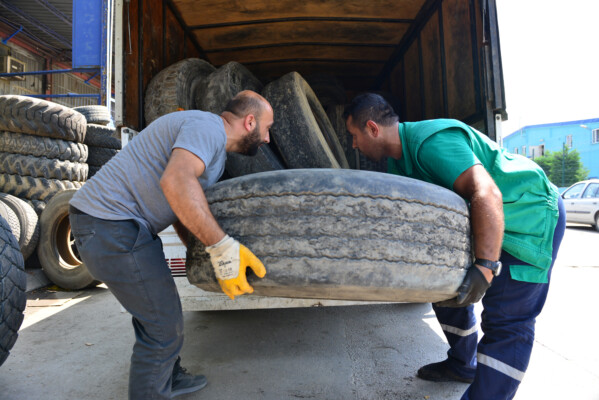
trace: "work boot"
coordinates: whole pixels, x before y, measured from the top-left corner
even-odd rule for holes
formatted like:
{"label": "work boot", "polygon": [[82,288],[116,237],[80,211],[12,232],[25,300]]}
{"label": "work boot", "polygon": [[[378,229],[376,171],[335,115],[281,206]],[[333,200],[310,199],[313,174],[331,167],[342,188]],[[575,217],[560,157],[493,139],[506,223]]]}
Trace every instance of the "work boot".
{"label": "work boot", "polygon": [[422,379],[435,382],[449,382],[454,381],[468,383],[472,383],[475,378],[464,377],[459,375],[450,368],[449,364],[449,360],[447,359],[441,362],[433,363],[424,366],[419,369],[417,373],[417,376]]}
{"label": "work boot", "polygon": [[193,376],[184,368],[180,366],[181,357],[178,357],[173,368],[172,381],[171,398],[173,398],[180,395],[194,392],[203,388],[207,385],[207,380],[205,376],[201,375]]}

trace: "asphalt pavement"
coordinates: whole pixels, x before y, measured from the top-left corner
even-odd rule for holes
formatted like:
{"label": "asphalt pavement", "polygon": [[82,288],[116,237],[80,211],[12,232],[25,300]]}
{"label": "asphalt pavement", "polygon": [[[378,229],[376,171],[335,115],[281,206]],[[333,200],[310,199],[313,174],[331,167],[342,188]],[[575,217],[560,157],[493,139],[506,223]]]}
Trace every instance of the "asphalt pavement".
{"label": "asphalt pavement", "polygon": [[[388,304],[380,305],[236,311],[185,312],[185,342],[182,353],[183,365],[192,372],[206,374],[209,385],[199,392],[178,397],[182,400],[269,399],[377,400],[381,399],[458,400],[468,385],[458,383],[432,383],[418,379],[415,374],[420,365],[444,359],[448,346],[429,304]],[[71,292],[47,288],[30,291],[24,321],[17,341],[8,359],[0,368],[0,400],[68,399],[126,399],[130,351],[134,340],[130,319],[106,288],[101,285],[93,289]],[[599,400],[599,348],[596,344],[599,322],[596,311],[599,300],[599,257],[596,249],[599,245],[599,233],[590,228],[569,226],[555,268],[546,308],[538,319],[536,341],[528,371],[515,400],[542,399]]]}

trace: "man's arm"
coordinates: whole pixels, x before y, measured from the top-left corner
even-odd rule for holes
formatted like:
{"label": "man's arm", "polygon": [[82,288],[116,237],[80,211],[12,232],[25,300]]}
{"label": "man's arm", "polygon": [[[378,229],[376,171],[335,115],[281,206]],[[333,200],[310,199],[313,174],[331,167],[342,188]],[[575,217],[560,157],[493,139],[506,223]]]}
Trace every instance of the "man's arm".
{"label": "man's arm", "polygon": [[180,221],[176,221],[176,222],[172,224],[174,229],[176,232],[179,238],[184,245],[187,246],[189,231],[185,227]]}
{"label": "man's arm", "polygon": [[[454,181],[454,191],[470,201],[471,224],[473,229],[475,257],[495,261],[499,259],[504,231],[504,221],[502,195],[495,183],[482,165],[476,164],[465,171]],[[477,266],[489,282],[493,279],[492,271],[481,266]]]}
{"label": "man's arm", "polygon": [[[204,192],[198,180],[205,170],[205,164],[199,157],[184,149],[177,148],[172,151],[170,159],[160,181],[160,185],[167,200],[181,224],[207,246],[215,244],[224,238],[225,234],[210,211]],[[180,233],[175,225],[178,234]]]}

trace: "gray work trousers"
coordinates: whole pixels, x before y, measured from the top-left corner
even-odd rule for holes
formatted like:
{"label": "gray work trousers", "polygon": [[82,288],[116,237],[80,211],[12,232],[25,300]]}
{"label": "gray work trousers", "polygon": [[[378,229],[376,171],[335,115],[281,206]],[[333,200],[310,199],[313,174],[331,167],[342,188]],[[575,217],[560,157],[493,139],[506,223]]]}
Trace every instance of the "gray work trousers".
{"label": "gray work trousers", "polygon": [[82,213],[77,214],[70,212],[71,227],[80,256],[94,278],[105,283],[124,308],[131,314],[136,339],[131,360],[129,383],[129,399],[170,399],[173,367],[183,344],[183,324],[181,304],[177,290],[166,261],[160,238],[151,234],[147,228],[133,220],[110,221],[96,218]]}

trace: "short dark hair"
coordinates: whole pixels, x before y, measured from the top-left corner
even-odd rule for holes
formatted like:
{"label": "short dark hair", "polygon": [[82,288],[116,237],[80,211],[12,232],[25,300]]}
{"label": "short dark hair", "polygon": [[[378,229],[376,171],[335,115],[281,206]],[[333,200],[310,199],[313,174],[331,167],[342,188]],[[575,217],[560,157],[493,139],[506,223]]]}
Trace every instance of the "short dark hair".
{"label": "short dark hair", "polygon": [[260,117],[265,106],[259,96],[255,96],[247,92],[240,92],[231,99],[227,104],[224,110],[232,113],[238,117],[242,118],[249,114],[253,114],[256,118]]}
{"label": "short dark hair", "polygon": [[365,93],[357,96],[351,102],[345,109],[343,115],[344,120],[347,120],[351,116],[354,124],[357,128],[362,129],[365,127],[369,119],[383,126],[389,126],[399,121],[399,118],[389,103],[380,95],[373,93]]}

